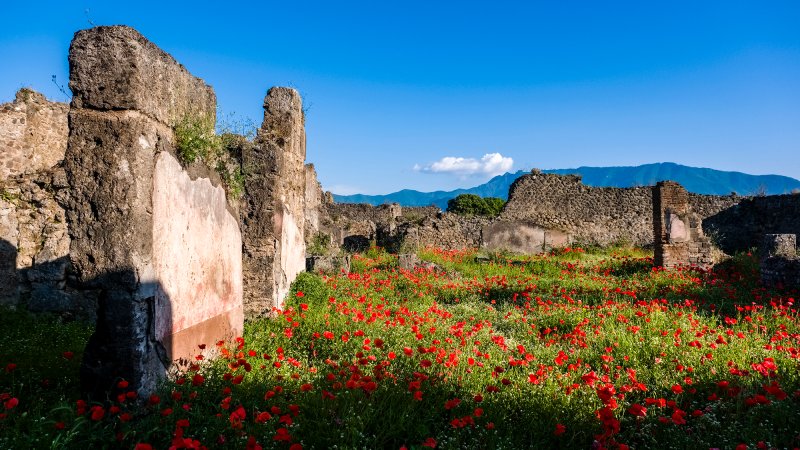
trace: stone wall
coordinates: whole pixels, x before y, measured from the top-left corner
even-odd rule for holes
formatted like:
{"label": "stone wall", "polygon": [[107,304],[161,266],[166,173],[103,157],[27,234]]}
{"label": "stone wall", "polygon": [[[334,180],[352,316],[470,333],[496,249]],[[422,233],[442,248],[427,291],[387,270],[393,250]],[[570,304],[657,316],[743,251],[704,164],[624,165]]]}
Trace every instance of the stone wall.
{"label": "stone wall", "polygon": [[[509,199],[498,220],[509,222],[520,222],[543,229],[560,231],[568,235],[572,242],[584,245],[598,245],[605,246],[617,243],[625,243],[640,246],[653,245],[653,207],[651,187],[616,188],[598,188],[584,185],[579,176],[546,174],[534,170],[531,174],[520,177],[512,185],[509,192]],[[704,218],[729,208],[740,201],[739,197],[690,195],[688,200],[693,209]]]}
{"label": "stone wall", "polygon": [[245,211],[243,221],[244,306],[247,317],[257,317],[271,312],[273,308],[280,308],[293,280],[305,267],[305,230],[307,226],[305,212],[306,193],[305,142],[304,119],[300,95],[292,88],[271,88],[264,101],[264,119],[254,145],[241,156],[247,174],[245,184]]}
{"label": "stone wall", "polygon": [[669,268],[673,268],[686,265],[700,267],[706,269],[713,265],[711,242],[703,234],[700,216],[694,213],[690,205],[688,192],[678,183],[669,181],[661,181],[652,188],[653,206],[654,265]]}
{"label": "stone wall", "polygon": [[60,313],[66,316],[93,319],[96,307],[91,294],[82,295],[76,292],[70,278],[70,265],[68,256],[70,243],[64,210],[60,203],[66,196],[67,181],[61,164],[66,150],[68,131],[67,114],[69,105],[47,101],[42,95],[28,89],[21,89],[12,103],[0,105],[0,303],[12,306],[21,305],[33,311],[47,311]]}
{"label": "stone wall", "polygon": [[51,170],[63,160],[68,132],[67,116],[68,104],[47,101],[43,95],[29,89],[23,88],[18,91],[13,102],[0,105],[0,182],[7,180],[9,177],[36,173]]}
{"label": "stone wall", "polygon": [[763,238],[760,248],[760,274],[762,283],[768,287],[789,288],[800,288],[800,259],[797,254],[796,234],[766,234]]}
{"label": "stone wall", "polygon": [[800,194],[787,194],[785,195],[763,196],[743,198],[733,207],[717,211],[713,214],[704,216],[703,227],[706,234],[714,239],[721,249],[727,253],[732,254],[738,251],[746,251],[751,248],[760,247],[764,234],[793,234],[800,235]]}
{"label": "stone wall", "polygon": [[443,212],[434,217],[427,217],[419,226],[410,221],[400,227],[404,249],[410,251],[421,248],[432,247],[451,250],[455,249],[476,248],[480,247],[482,240],[482,229],[489,223],[490,219],[478,216],[466,217],[451,213]]}
{"label": "stone wall", "polygon": [[215,117],[215,98],[213,90],[132,28],[118,26],[94,28],[77,32],[70,48],[70,87],[74,94],[69,115],[70,131],[64,166],[70,190],[65,209],[71,237],[70,256],[79,283],[100,293],[96,329],[86,349],[82,369],[83,390],[101,397],[120,376],[128,380],[142,395],[153,391],[174,359],[191,359],[200,345],[239,335],[242,330],[241,237],[237,218],[230,211],[219,178],[200,163],[185,171],[176,157],[173,125],[188,117]]}

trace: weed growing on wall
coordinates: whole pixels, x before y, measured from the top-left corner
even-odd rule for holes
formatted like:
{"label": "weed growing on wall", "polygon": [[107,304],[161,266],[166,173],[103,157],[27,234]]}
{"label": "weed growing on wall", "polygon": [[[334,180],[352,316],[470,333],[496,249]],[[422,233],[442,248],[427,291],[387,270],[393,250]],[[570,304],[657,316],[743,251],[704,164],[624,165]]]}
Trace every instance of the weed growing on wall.
{"label": "weed growing on wall", "polygon": [[227,189],[227,193],[232,199],[237,200],[244,194],[245,173],[241,165],[241,150],[255,135],[255,128],[249,123],[229,119],[216,125],[210,116],[186,116],[175,125],[176,147],[179,158],[185,164],[200,162],[217,172]]}

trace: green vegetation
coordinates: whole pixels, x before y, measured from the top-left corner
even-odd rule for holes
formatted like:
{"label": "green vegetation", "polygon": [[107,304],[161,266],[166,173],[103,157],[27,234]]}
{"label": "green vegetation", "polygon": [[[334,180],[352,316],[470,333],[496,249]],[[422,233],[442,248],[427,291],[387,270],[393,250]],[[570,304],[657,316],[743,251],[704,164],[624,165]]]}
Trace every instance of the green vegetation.
{"label": "green vegetation", "polygon": [[325,233],[317,232],[312,239],[311,243],[306,250],[306,254],[317,256],[323,256],[328,254],[330,250],[331,237]]}
{"label": "green vegetation", "polygon": [[[215,132],[215,124],[212,118],[204,116],[198,117],[186,116],[175,125],[176,147],[179,158],[185,164],[201,162],[218,173],[226,187],[228,194],[232,199],[237,200],[244,194],[245,184],[245,172],[241,165],[241,150],[255,135],[253,128],[240,122],[226,122],[218,127],[218,132]],[[231,130],[237,130],[243,134],[237,133]]]}
{"label": "green vegetation", "polygon": [[462,194],[452,199],[448,200],[447,207],[447,212],[450,212],[466,216],[473,216],[477,215],[491,217],[495,217],[499,215],[506,202],[500,198],[492,197],[483,198],[473,194]]}
{"label": "green vegetation", "polygon": [[[58,355],[66,349],[78,353],[86,334],[81,330],[66,331],[17,312],[1,323],[9,337],[0,353],[0,365],[15,364],[0,380],[4,418],[0,419],[0,448],[201,448],[401,448],[638,448],[798,448],[800,419],[800,319],[795,303],[798,292],[765,289],[758,284],[758,260],[750,254],[741,254],[710,272],[653,269],[651,253],[629,248],[594,250],[567,247],[545,255],[527,256],[427,249],[419,256],[444,269],[399,270],[396,256],[374,247],[354,258],[350,275],[300,274],[278,317],[252,322],[232,347],[217,347],[220,358],[201,360],[165,384],[157,395],[138,404],[124,396],[105,404],[81,405],[75,396],[76,364]],[[35,367],[47,367],[59,380],[59,395],[49,395]]]}

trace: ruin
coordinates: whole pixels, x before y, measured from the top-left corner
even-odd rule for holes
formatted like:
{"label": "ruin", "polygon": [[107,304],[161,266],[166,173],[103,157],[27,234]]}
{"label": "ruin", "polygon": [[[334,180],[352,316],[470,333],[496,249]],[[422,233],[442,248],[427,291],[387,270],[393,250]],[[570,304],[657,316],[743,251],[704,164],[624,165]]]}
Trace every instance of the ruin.
{"label": "ruin", "polygon": [[688,193],[679,183],[667,181],[657,183],[652,189],[653,193],[653,225],[654,247],[654,265],[668,268],[672,268],[687,265],[708,269],[714,264],[711,241],[703,235],[700,217],[691,210]]}
{"label": "ruin", "polygon": [[198,345],[240,335],[242,330],[241,237],[237,218],[229,210],[224,189],[208,169],[198,163],[185,170],[176,153],[176,137],[172,126],[187,117],[215,117],[216,99],[212,89],[131,27],[97,27],[77,32],[70,48],[70,87],[74,93],[70,109],[70,132],[64,164],[70,191],[66,207],[71,238],[70,257],[78,281],[100,292],[96,329],[86,348],[82,369],[82,389],[98,396],[112,387],[116,379],[125,377],[140,394],[152,392],[174,360],[193,358]]}
{"label": "ruin", "polygon": [[67,120],[68,104],[48,101],[40,93],[24,88],[18,91],[13,102],[0,106],[0,304],[15,306],[21,303],[33,311],[55,311],[71,317],[92,319],[96,309],[95,300],[89,296],[76,295],[69,271],[69,254],[70,242],[65,213],[61,203],[67,192],[67,180],[63,169],[60,165],[67,147],[68,127]]}
{"label": "ruin", "polygon": [[242,163],[247,175],[245,183],[246,209],[243,220],[245,279],[244,308],[248,318],[270,313],[273,308],[280,308],[292,281],[305,266],[306,185],[315,181],[306,181],[304,120],[301,99],[296,90],[288,88],[271,88],[264,101],[264,119],[254,144],[242,153]]}
{"label": "ruin", "polygon": [[793,288],[800,288],[800,259],[797,253],[796,234],[765,234],[760,249],[760,276],[763,284],[770,287]]}
{"label": "ruin", "polygon": [[583,185],[580,177],[543,174],[535,170],[513,182],[506,207],[497,218],[459,216],[434,207],[406,208],[396,204],[377,206],[333,203],[330,193],[324,193],[312,164],[306,164],[305,120],[300,95],[292,88],[273,87],[264,97],[264,119],[253,143],[240,136],[221,158],[222,164],[243,174],[243,186],[239,195],[209,161],[186,159],[181,155],[177,125],[188,120],[215,121],[216,99],[213,89],[131,27],[98,27],[77,32],[70,48],[70,86],[74,95],[70,105],[49,101],[33,91],[21,89],[13,102],[0,106],[0,304],[96,320],[96,330],[86,349],[82,377],[85,392],[101,397],[122,377],[143,396],[152,390],[176,360],[193,359],[198,346],[241,335],[244,320],[267,316],[282,304],[299,271],[348,272],[351,260],[342,250],[361,251],[376,243],[400,254],[400,266],[406,269],[430,268],[412,252],[430,245],[444,249],[478,248],[537,253],[564,246],[628,244],[654,247],[655,264],[670,268],[685,265],[707,268],[713,263],[711,233],[725,250],[748,248],[765,234],[762,280],[769,285],[796,285],[799,276],[794,235],[799,232],[800,195],[753,197],[692,195],[675,182],[662,182],[654,187],[596,188]]}

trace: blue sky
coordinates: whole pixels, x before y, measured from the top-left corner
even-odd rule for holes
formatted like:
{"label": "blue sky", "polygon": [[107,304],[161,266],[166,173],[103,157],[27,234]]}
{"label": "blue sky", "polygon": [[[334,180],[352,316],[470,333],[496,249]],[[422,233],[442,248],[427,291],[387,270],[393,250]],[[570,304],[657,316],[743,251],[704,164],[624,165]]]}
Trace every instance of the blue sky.
{"label": "blue sky", "polygon": [[386,193],[408,187],[425,191],[473,186],[504,170],[640,164],[661,161],[759,174],[772,173],[800,177],[800,1],[653,2],[508,2],[432,1],[308,2],[301,1],[217,2],[119,2],[99,1],[45,2],[29,1],[4,4],[0,16],[0,101],[9,101],[19,87],[30,86],[57,100],[67,99],[50,80],[53,74],[62,85],[68,84],[67,50],[74,31],[94,25],[126,24],[134,27],[216,89],[221,114],[261,123],[263,97],[270,85],[291,85],[303,93],[307,107],[308,161],[315,164],[324,187],[338,193]]}

